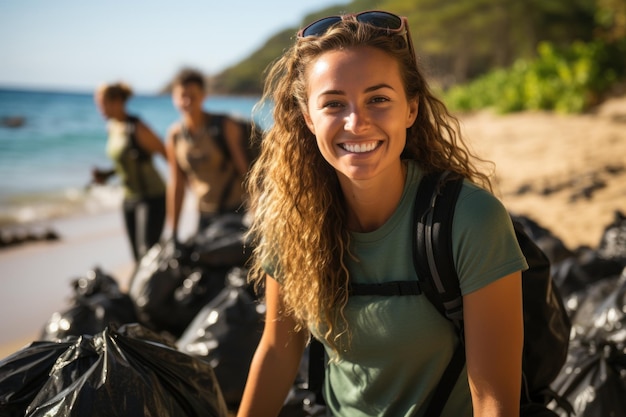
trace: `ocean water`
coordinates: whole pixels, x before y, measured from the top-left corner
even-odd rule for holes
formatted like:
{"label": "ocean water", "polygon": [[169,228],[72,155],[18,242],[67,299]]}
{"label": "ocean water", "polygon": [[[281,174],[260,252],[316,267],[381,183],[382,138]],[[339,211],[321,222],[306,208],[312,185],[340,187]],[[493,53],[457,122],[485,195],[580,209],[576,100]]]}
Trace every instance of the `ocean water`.
{"label": "ocean water", "polygon": [[[93,212],[118,207],[121,202],[121,188],[114,182],[105,186],[90,186],[90,172],[93,167],[112,167],[105,153],[106,138],[105,121],[98,111],[90,94],[0,89],[0,120],[17,117],[23,119],[23,125],[16,127],[0,126],[0,227],[38,222],[82,212]],[[179,116],[169,96],[145,96],[137,95],[128,101],[128,111],[137,115],[163,139],[168,128]],[[251,97],[209,96],[203,106],[209,111],[226,113],[241,117],[250,118],[257,99]],[[167,177],[166,165],[162,158],[155,157],[157,168]]]}

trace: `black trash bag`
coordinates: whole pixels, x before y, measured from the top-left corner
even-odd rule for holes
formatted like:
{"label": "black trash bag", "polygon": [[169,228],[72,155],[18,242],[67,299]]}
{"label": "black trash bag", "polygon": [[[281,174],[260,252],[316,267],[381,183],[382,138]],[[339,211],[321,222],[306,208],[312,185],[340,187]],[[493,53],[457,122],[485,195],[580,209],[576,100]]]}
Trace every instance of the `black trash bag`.
{"label": "black trash bag", "polygon": [[583,290],[572,295],[566,299],[565,304],[571,311],[572,330],[571,339],[575,340],[590,341],[597,345],[602,345],[605,341],[619,343],[626,342],[626,314],[625,310],[626,302],[626,269],[622,275],[603,279]]}
{"label": "black trash bag", "polygon": [[607,259],[612,259],[620,261],[625,268],[626,266],[626,215],[617,209],[614,213],[614,217],[613,222],[607,225],[604,230],[600,239],[598,251],[600,252],[601,256]]}
{"label": "black trash bag", "polygon": [[242,213],[226,213],[215,218],[209,226],[192,237],[185,243],[190,249],[190,257],[192,261],[204,266],[210,267],[231,266],[245,266],[251,254],[251,249],[245,235],[248,229],[244,219],[245,215]]}
{"label": "black trash bag", "polygon": [[626,216],[619,211],[615,211],[614,221],[605,227],[598,245],[597,249],[584,246],[578,248],[572,256],[557,263],[553,264],[552,274],[563,295],[568,296],[575,294],[578,298],[589,286],[603,279],[619,276],[626,265]]}
{"label": "black trash bag", "polygon": [[603,257],[600,252],[589,248],[579,248],[576,255],[553,265],[552,270],[552,274],[555,282],[558,286],[563,296],[566,297],[574,293],[583,291],[589,286],[605,278],[619,276],[624,266],[619,260]]}
{"label": "black trash bag", "polygon": [[585,290],[570,296],[566,303],[572,305],[572,337],[565,366],[550,387],[570,402],[577,417],[614,416],[626,415],[626,311],[626,270],[620,277],[606,278],[590,286]]}
{"label": "black trash bag", "polygon": [[265,308],[254,296],[249,286],[245,282],[247,270],[235,267],[228,276],[228,284],[219,295],[203,308],[185,331],[176,344],[180,351],[207,361],[213,368],[221,387],[225,400],[230,408],[236,408],[241,399],[251,361],[262,333]]}
{"label": "black trash bag", "polygon": [[328,416],[327,407],[324,405],[317,404],[315,400],[315,394],[305,388],[301,388],[294,386],[290,391],[280,412],[278,417],[323,417]]}
{"label": "black trash bag", "polygon": [[[319,367],[311,364],[311,360],[323,362],[327,359],[323,353],[324,346],[320,342],[314,343],[309,343],[306,347],[301,360],[298,373],[280,412],[278,417],[318,417],[327,416],[327,409],[323,400],[321,390],[322,380],[317,383],[312,384],[320,388],[318,392],[314,392],[311,388],[312,379],[317,378],[323,379],[324,375],[318,372]],[[318,354],[311,355],[311,349],[318,349]]]}
{"label": "black trash bag", "polygon": [[23,417],[28,406],[46,382],[50,371],[61,354],[76,341],[77,336],[70,336],[61,342],[41,341],[36,341],[0,361],[0,416],[7,417]]}
{"label": "black trash bag", "polygon": [[156,335],[137,324],[123,325],[120,329],[110,328],[93,336],[82,336],[60,356],[50,372],[50,376],[26,410],[26,417],[47,417],[51,415],[69,417],[112,417],[160,416],[183,417],[207,416],[227,417],[227,410],[219,386],[212,369],[207,363],[178,351]]}
{"label": "black trash bag", "polygon": [[[617,344],[610,342],[603,344],[598,344],[588,341],[572,341],[567,361],[563,371],[553,383],[553,389],[568,399],[573,408],[575,417],[622,416],[626,415],[626,355],[623,343]],[[561,413],[561,417],[568,417],[567,414]]]}
{"label": "black trash bag", "polygon": [[96,267],[85,275],[72,281],[73,295],[70,300],[70,305],[67,309],[54,313],[44,326],[40,335],[40,340],[57,341],[69,336],[93,335],[102,331],[113,322],[118,325],[137,322],[134,305],[129,296],[121,291],[117,282],[113,277],[104,273],[100,268]]}
{"label": "black trash bag", "polygon": [[190,247],[171,240],[155,244],[142,258],[131,280],[129,295],[135,305],[138,321],[154,331],[170,333],[174,338],[178,338],[202,308],[224,288],[226,275],[230,267],[202,268],[189,259]]}

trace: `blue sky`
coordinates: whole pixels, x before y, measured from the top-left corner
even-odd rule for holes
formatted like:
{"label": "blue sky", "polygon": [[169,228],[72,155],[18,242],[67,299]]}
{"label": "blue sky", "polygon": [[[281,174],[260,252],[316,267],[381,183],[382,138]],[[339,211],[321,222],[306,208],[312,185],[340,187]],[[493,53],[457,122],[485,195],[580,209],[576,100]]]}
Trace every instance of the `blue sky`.
{"label": "blue sky", "polygon": [[103,82],[123,80],[131,84],[136,91],[150,93],[159,89],[183,66],[187,65],[199,68],[209,74],[214,74],[246,57],[262,45],[272,35],[285,28],[298,26],[305,15],[330,5],[348,4],[349,0],[318,0],[314,1],[284,0],[112,0],[99,1],[71,0],[0,0],[0,86],[9,87],[44,88],[58,90],[90,91]]}

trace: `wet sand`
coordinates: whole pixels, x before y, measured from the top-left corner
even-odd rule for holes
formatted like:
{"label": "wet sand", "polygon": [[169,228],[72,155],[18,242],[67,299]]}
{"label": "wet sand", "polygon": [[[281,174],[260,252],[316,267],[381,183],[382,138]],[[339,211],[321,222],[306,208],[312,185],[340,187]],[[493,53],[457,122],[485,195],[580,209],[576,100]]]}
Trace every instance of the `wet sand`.
{"label": "wet sand", "polygon": [[114,272],[113,276],[122,282],[129,278],[132,267],[132,261],[128,244],[123,232],[119,213],[116,211],[94,215],[84,215],[52,222],[51,227],[61,235],[61,239],[57,241],[31,243],[10,247],[0,251],[0,278],[2,285],[2,291],[0,295],[0,305],[2,321],[0,325],[0,356],[4,356],[17,345],[35,340],[45,323],[55,311],[65,307],[68,298],[71,294],[70,282],[75,278],[85,275],[92,268],[99,266],[105,271]]}
{"label": "wet sand", "polygon": [[[48,222],[47,227],[58,232],[61,240],[23,244],[0,250],[0,283],[2,290],[0,294],[0,359],[5,357],[38,338],[42,328],[54,312],[66,309],[69,305],[68,300],[72,294],[71,283],[74,279],[85,275],[89,271],[98,267],[116,279],[122,289],[126,289],[134,266],[129,244],[123,228],[121,214],[118,210],[95,214],[80,215]],[[195,228],[196,217],[192,198],[187,198],[181,223],[181,237],[187,236]]]}

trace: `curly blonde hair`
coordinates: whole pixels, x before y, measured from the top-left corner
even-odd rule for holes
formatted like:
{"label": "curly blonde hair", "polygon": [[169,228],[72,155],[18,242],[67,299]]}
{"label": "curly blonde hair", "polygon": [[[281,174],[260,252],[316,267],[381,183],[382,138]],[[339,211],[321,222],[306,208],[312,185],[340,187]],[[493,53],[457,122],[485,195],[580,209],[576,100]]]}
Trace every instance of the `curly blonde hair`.
{"label": "curly blonde hair", "polygon": [[348,329],[343,312],[348,300],[349,273],[345,261],[350,254],[350,234],[347,228],[344,200],[336,172],[325,160],[318,149],[315,138],[307,126],[303,115],[307,108],[307,70],[316,59],[327,51],[365,46],[379,48],[398,61],[407,98],[419,100],[419,111],[416,121],[407,131],[407,140],[401,158],[416,160],[424,172],[451,170],[476,183],[491,188],[488,176],[480,173],[473,162],[478,159],[469,152],[462,139],[458,122],[448,111],[443,103],[434,97],[403,36],[388,34],[369,25],[346,19],[320,37],[298,38],[293,46],[268,69],[262,102],[273,105],[273,124],[262,139],[260,156],[250,173],[247,182],[250,199],[250,208],[254,218],[250,233],[254,240],[255,250],[249,277],[261,291],[267,271],[280,282],[284,310],[282,314],[291,315],[298,324],[296,330],[312,326],[323,331],[323,337],[333,350],[339,350],[339,336]]}

